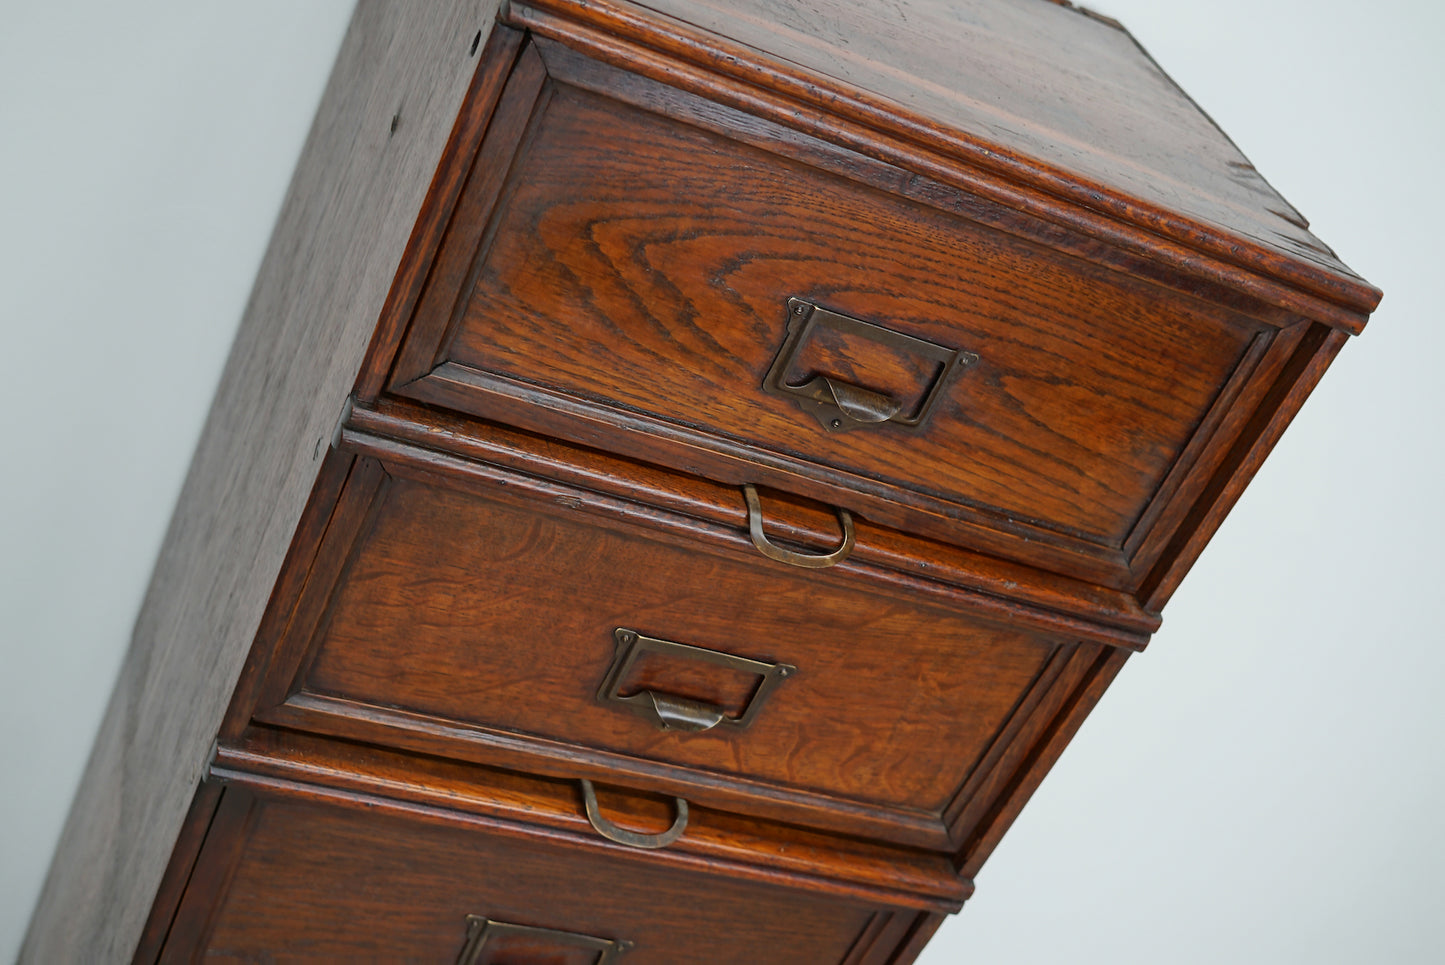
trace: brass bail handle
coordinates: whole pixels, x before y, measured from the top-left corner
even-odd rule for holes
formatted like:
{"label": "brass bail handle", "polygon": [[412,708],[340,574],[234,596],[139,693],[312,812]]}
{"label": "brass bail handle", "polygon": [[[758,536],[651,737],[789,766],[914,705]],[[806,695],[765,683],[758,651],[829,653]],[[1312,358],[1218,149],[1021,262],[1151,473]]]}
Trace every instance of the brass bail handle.
{"label": "brass bail handle", "polygon": [[593,786],[589,779],[581,779],[585,810],[590,823],[598,833],[609,840],[625,845],[642,849],[661,849],[673,843],[681,837],[688,823],[689,810],[687,801],[681,798],[675,798],[676,816],[672,825],[668,830],[657,834],[648,834],[632,831],[618,826],[601,815]]}
{"label": "brass bail handle", "polygon": [[761,506],[755,487],[751,484],[744,484],[743,489],[748,511],[749,534],[753,543],[760,553],[769,559],[795,566],[806,568],[827,568],[843,562],[854,548],[855,536],[852,519],[848,511],[839,507],[834,508],[842,528],[843,540],[838,548],[829,553],[816,555],[796,552],[776,545],[769,540],[763,531]]}

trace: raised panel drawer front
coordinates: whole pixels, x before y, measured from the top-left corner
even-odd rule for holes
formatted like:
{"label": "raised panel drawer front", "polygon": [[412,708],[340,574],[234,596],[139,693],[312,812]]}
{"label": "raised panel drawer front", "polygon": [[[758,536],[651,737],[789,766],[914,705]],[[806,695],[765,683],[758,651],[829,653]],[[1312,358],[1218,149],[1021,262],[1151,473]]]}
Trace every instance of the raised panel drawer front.
{"label": "raised panel drawer front", "polygon": [[1163,548],[1147,537],[1175,500],[1195,491],[1235,421],[1224,418],[1231,405],[1254,406],[1300,332],[1062,252],[988,225],[989,205],[958,190],[550,46],[527,46],[501,97],[417,305],[390,384],[392,392],[732,482],[764,482],[845,506],[881,521],[1122,587]]}
{"label": "raised panel drawer front", "polygon": [[612,850],[587,849],[517,828],[476,828],[454,815],[411,812],[378,798],[355,801],[316,799],[308,788],[273,789],[241,780],[227,784],[159,961],[351,961],[491,965],[546,962],[555,965],[725,965],[798,965],[882,963],[919,916],[706,872],[665,856],[640,857]]}
{"label": "raised panel drawer front", "polygon": [[255,717],[265,722],[469,760],[662,790],[706,805],[912,844],[954,850],[967,836],[957,824],[977,786],[1026,746],[1024,734],[1108,645],[1078,642],[1043,614],[1014,609],[1014,625],[981,614],[850,563],[818,572],[764,559],[741,533],[630,501],[612,500],[493,470],[484,482],[417,467],[400,451],[384,462],[364,456],[355,463],[270,665]]}

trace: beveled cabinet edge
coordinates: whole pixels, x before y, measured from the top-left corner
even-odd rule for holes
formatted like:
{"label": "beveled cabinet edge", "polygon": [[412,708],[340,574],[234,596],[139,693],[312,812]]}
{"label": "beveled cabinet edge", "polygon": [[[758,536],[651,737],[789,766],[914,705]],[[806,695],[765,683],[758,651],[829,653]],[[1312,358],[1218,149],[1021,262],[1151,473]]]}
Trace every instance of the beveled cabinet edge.
{"label": "beveled cabinet edge", "polygon": [[1247,237],[1171,212],[1109,186],[1006,149],[979,136],[942,128],[908,108],[661,14],[618,0],[508,0],[500,13],[503,22],[561,42],[597,58],[775,119],[876,156],[889,154],[912,162],[904,167],[939,167],[969,189],[1127,248],[1145,251],[1185,272],[1242,289],[1356,334],[1380,299],[1380,291],[1352,274],[1284,256]]}
{"label": "beveled cabinet edge", "polygon": [[1156,611],[1162,609],[1282,435],[1348,339],[1348,334],[1313,322],[1288,361],[1285,369],[1224,457],[1224,464],[1194,503],[1153,570],[1141,580],[1139,596],[1142,603]]}
{"label": "beveled cabinet edge", "polygon": [[1058,713],[1047,724],[1042,736],[1008,782],[1006,791],[977,826],[977,833],[965,843],[960,853],[958,866],[960,874],[971,877],[978,872],[1029,799],[1131,655],[1127,650],[1103,648],[1084,673],[1081,685],[1060,699]]}
{"label": "beveled cabinet edge", "polygon": [[386,297],[356,381],[354,393],[360,399],[375,399],[416,303],[441,244],[472,166],[471,159],[485,138],[503,88],[511,74],[525,37],[522,32],[499,23],[493,26],[482,49],[475,72],[442,153]]}
{"label": "beveled cabinet edge", "polygon": [[157,960],[170,934],[193,875],[200,852],[209,834],[224,792],[218,783],[203,780],[198,787],[175,844],[149,917],[132,959],[133,965],[150,965]]}

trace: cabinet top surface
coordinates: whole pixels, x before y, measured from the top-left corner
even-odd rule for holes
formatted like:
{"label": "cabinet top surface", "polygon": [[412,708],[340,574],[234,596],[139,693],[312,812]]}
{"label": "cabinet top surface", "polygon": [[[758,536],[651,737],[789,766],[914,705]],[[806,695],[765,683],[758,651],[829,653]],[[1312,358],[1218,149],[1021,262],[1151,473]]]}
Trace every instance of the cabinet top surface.
{"label": "cabinet top surface", "polygon": [[1169,234],[1192,236],[1201,224],[1264,248],[1263,270],[1272,274],[1281,256],[1330,287],[1334,299],[1367,313],[1380,296],[1308,231],[1306,220],[1265,181],[1233,143],[1117,23],[1050,0],[889,0],[885,3],[824,0],[531,0],[525,4],[579,19],[683,24],[733,45],[742,56],[717,58],[713,65],[726,71],[745,58],[800,80],[818,102],[839,113],[888,114],[912,135],[973,163],[1119,218],[1137,221]]}

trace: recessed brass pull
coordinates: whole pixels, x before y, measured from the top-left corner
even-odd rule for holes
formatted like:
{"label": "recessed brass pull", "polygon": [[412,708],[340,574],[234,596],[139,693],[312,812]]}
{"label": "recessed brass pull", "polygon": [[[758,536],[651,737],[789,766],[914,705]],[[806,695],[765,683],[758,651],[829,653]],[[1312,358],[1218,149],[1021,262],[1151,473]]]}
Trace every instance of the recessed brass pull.
{"label": "recessed brass pull", "polygon": [[727,717],[722,709],[707,703],[648,690],[641,694],[651,703],[654,715],[663,729],[690,732],[701,732],[711,729]]}
{"label": "recessed brass pull", "polygon": [[580,949],[596,952],[595,965],[613,965],[624,952],[634,946],[630,941],[604,939],[575,932],[496,921],[480,915],[467,915],[467,939],[456,965],[477,965],[488,945],[505,956],[508,943],[522,943],[529,953],[535,954],[539,946],[546,949]]}
{"label": "recessed brass pull", "polygon": [[761,506],[754,486],[745,483],[743,490],[748,511],[749,534],[754,545],[764,556],[777,561],[804,568],[824,568],[836,565],[844,561],[852,551],[855,541],[855,534],[851,516],[846,509],[834,507],[842,528],[843,538],[841,545],[835,550],[827,554],[813,555],[796,552],[778,546],[769,541],[762,528]]}
{"label": "recessed brass pull", "polygon": [[657,834],[640,833],[619,827],[601,815],[592,783],[587,779],[581,779],[585,810],[590,823],[598,833],[609,840],[625,845],[642,849],[660,849],[678,840],[684,832],[688,821],[689,811],[687,801],[681,798],[675,798],[676,816],[672,825],[668,830]]}
{"label": "recessed brass pull", "polygon": [[[619,706],[655,723],[660,729],[685,733],[700,733],[721,725],[743,730],[752,723],[776,684],[797,670],[789,664],[763,662],[703,648],[645,636],[629,628],[617,628],[614,632],[617,649],[614,660],[597,692],[598,703]],[[674,695],[648,690],[626,696],[619,695],[624,682],[635,663],[642,655],[649,652],[721,665],[732,670],[756,674],[762,678],[742,712],[736,716],[728,716],[724,709],[708,703]]]}
{"label": "recessed brass pull", "polygon": [[[946,384],[958,371],[979,361],[977,354],[951,348],[820,307],[795,296],[787,301],[789,317],[785,339],[762,384],[765,392],[789,400],[816,418],[829,433],[885,424],[912,432],[920,429],[939,402]],[[906,404],[886,393],[818,373],[797,384],[787,381],[808,373],[793,374],[796,367],[805,369],[808,343],[819,333],[871,343],[935,369],[930,381]]]}
{"label": "recessed brass pull", "polygon": [[857,423],[874,424],[888,421],[900,411],[901,404],[887,395],[824,376],[819,375],[797,388],[797,394],[808,397],[817,402],[829,404]]}

